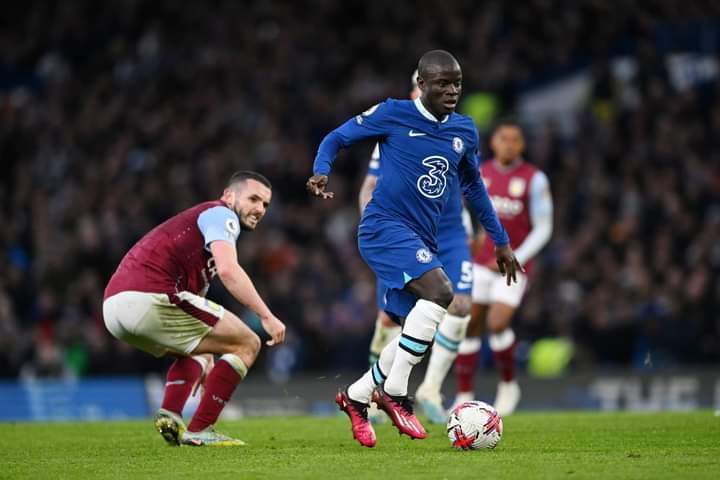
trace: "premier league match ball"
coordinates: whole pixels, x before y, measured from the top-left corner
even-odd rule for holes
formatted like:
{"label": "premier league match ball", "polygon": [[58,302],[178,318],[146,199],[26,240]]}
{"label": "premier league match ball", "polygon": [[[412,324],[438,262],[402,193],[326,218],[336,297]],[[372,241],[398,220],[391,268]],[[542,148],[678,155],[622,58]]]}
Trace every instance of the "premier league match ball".
{"label": "premier league match ball", "polygon": [[471,401],[460,404],[451,411],[447,426],[448,436],[453,447],[460,450],[473,450],[487,448],[493,449],[501,439],[503,427],[503,422],[494,407],[481,401]]}

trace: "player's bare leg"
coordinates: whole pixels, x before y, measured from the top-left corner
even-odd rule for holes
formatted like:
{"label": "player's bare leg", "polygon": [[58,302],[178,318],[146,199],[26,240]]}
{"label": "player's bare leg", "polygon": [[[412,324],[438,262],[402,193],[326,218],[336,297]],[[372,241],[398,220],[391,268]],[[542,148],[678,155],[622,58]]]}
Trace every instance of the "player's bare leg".
{"label": "player's bare leg", "polygon": [[169,445],[179,445],[182,435],[187,429],[182,417],[182,411],[190,395],[197,390],[204,377],[212,367],[213,361],[212,355],[196,355],[194,356],[181,356],[176,359],[167,373],[164,396],[161,406],[154,418],[154,423],[157,430]]}
{"label": "player's bare leg", "polygon": [[476,374],[479,361],[479,354],[482,344],[481,337],[487,314],[488,306],[483,304],[473,304],[471,308],[471,318],[466,331],[466,338],[459,344],[458,355],[455,362],[455,371],[458,384],[458,390],[452,408],[467,401],[471,401],[475,399],[474,385],[474,379]]}
{"label": "player's bare leg", "polygon": [[438,328],[424,379],[416,393],[416,398],[422,410],[428,418],[429,422],[435,424],[443,424],[447,422],[447,412],[444,407],[441,391],[442,384],[458,353],[458,348],[465,335],[470,317],[471,299],[469,295],[457,294],[454,298]]}
{"label": "player's bare leg", "polygon": [[393,363],[382,388],[378,388],[373,397],[376,404],[386,412],[400,432],[418,439],[426,438],[427,434],[424,428],[415,415],[412,402],[407,393],[409,377],[413,367],[421,361],[432,342],[439,324],[453,299],[452,285],[444,271],[439,267],[424,273],[421,277],[407,283],[406,288],[419,299],[406,318],[404,323]]}
{"label": "player's bare leg", "polygon": [[[384,311],[379,311],[376,321],[374,334],[370,344],[369,365],[371,369],[379,359],[381,353],[388,343],[400,334],[401,328],[398,324],[391,320],[389,316]],[[371,422],[375,424],[384,423],[387,417],[385,413],[377,407],[374,403],[370,403],[367,412],[368,417]]]}
{"label": "player's bare leg", "polygon": [[261,348],[261,342],[258,336],[236,316],[226,310],[223,316],[193,352],[194,354],[213,353],[221,355],[213,368],[209,373],[205,382],[203,395],[197,410],[181,439],[183,444],[195,446],[236,446],[245,445],[243,441],[215,432],[214,425],[238,384],[246,375],[248,370],[254,362]]}
{"label": "player's bare leg", "polygon": [[515,362],[514,355],[516,344],[515,334],[510,327],[511,320],[516,309],[504,303],[493,303],[488,312],[488,327],[490,331],[489,344],[493,352],[493,356],[501,378],[499,383],[494,405],[500,416],[507,416],[514,412],[520,400],[521,394],[519,386],[515,378]]}

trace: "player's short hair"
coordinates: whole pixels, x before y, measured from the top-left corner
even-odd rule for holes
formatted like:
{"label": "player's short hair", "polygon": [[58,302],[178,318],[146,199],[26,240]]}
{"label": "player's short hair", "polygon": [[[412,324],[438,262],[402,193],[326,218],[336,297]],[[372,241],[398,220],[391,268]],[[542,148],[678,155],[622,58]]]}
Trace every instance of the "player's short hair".
{"label": "player's short hair", "polygon": [[444,50],[431,50],[422,55],[418,63],[418,68],[419,76],[425,79],[431,72],[434,73],[446,68],[460,68],[459,63],[452,54]]}
{"label": "player's short hair", "polygon": [[228,182],[227,187],[230,187],[238,183],[244,182],[248,180],[254,180],[264,185],[270,189],[272,189],[272,186],[270,182],[266,177],[259,173],[253,171],[244,170],[240,171],[237,171],[233,173]]}
{"label": "player's short hair", "polygon": [[493,136],[501,127],[510,127],[518,129],[523,136],[525,136],[525,129],[520,121],[514,117],[503,117],[494,122],[491,132],[492,131]]}

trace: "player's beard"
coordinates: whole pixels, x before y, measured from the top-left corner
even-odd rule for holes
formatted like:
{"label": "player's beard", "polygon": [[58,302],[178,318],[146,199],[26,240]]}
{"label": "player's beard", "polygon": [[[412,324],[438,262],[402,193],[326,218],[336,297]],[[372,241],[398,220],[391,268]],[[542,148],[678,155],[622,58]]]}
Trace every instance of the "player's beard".
{"label": "player's beard", "polygon": [[238,217],[241,228],[244,231],[254,231],[254,230],[259,222],[259,218],[255,225],[256,226],[249,225],[244,219],[251,214],[247,213],[247,215],[237,204],[237,200],[234,200],[231,209],[235,212]]}
{"label": "player's beard", "polygon": [[250,213],[245,213],[240,210],[236,210],[241,226],[244,231],[254,231],[262,218],[258,218],[254,224],[255,225],[251,225],[246,222],[246,218],[250,216]]}
{"label": "player's beard", "polygon": [[248,225],[245,221],[241,219],[240,222],[241,226],[243,231],[249,232],[254,231],[257,225],[257,223],[256,222],[255,226]]}

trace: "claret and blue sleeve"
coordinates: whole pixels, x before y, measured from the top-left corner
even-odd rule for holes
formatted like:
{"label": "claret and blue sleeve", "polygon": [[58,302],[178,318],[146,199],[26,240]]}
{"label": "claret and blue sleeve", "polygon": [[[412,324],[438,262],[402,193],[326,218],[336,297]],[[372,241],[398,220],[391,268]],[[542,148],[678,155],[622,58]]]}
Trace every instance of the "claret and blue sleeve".
{"label": "claret and blue sleeve", "polygon": [[239,219],[236,213],[230,209],[224,206],[218,206],[207,209],[198,216],[197,223],[199,229],[204,237],[205,249],[209,251],[210,243],[217,240],[221,240],[229,242],[234,245],[240,233],[240,228]]}

